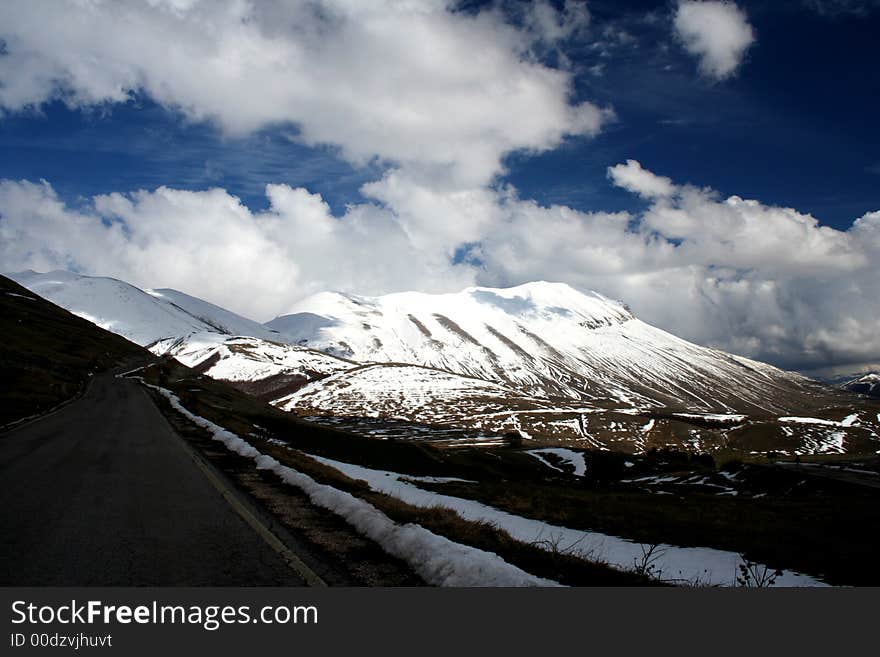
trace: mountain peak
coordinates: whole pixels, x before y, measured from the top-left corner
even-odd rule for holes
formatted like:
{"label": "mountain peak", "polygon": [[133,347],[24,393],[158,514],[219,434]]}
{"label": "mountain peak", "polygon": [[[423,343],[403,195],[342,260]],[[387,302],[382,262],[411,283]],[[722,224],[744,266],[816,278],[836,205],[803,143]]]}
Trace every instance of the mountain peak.
{"label": "mountain peak", "polygon": [[298,302],[289,313],[273,320],[305,313],[339,319],[352,313],[381,312],[380,308],[395,308],[413,311],[422,308],[436,308],[440,306],[464,306],[475,304],[514,316],[538,313],[560,313],[564,310],[598,321],[624,321],[635,318],[626,305],[594,291],[583,292],[565,283],[540,280],[504,288],[473,286],[458,292],[436,294],[412,291],[391,293],[383,296],[363,296],[337,291],[320,292]]}
{"label": "mountain peak", "polygon": [[147,345],[163,338],[185,336],[193,333],[210,331],[227,334],[245,334],[267,339],[277,338],[277,334],[258,323],[197,298],[169,289],[145,291],[126,282],[107,277],[92,277],[61,270],[46,273],[24,272],[9,275],[12,279],[39,295],[98,325],[121,335],[141,345]]}
{"label": "mountain peak", "polygon": [[[296,313],[267,323],[289,342],[362,363],[406,364],[418,365],[508,386],[531,395],[629,407],[673,403],[689,408],[712,410],[747,408],[764,412],[776,402],[769,400],[774,385],[796,390],[800,379],[763,365],[694,345],[637,320],[624,304],[592,291],[582,292],[563,282],[535,281],[508,288],[470,287],[455,293],[438,294],[403,292],[374,297],[324,292],[297,303]],[[708,381],[715,383],[722,381],[711,400],[703,393]]]}
{"label": "mountain peak", "polygon": [[497,292],[520,293],[534,294],[551,293],[583,294],[568,284],[563,282],[541,280],[537,280],[503,288],[495,288],[479,286],[467,289],[477,289],[489,290]]}
{"label": "mountain peak", "polygon": [[[474,287],[448,294],[404,292],[372,297],[333,292],[319,293],[297,305],[297,312],[262,325],[195,297],[169,289],[145,291],[114,279],[83,276],[66,272],[22,273],[25,286],[95,323],[145,346],[165,338],[191,356],[236,356],[219,369],[235,367],[235,376],[288,375],[261,362],[282,364],[285,371],[308,356],[305,350],[280,346],[284,341],[365,365],[376,364],[420,366],[502,386],[536,398],[587,403],[596,408],[642,409],[664,405],[715,412],[741,411],[766,413],[815,403],[808,381],[762,364],[691,344],[634,318],[624,305],[595,292],[582,292],[564,283],[538,281],[507,288]],[[443,377],[411,378],[418,389],[445,384]],[[397,370],[381,369],[375,373],[379,380]],[[259,363],[238,363],[242,359]]]}
{"label": "mountain peak", "polygon": [[867,395],[873,397],[880,397],[880,373],[876,372],[868,372],[850,380],[840,386],[849,391]]}
{"label": "mountain peak", "polygon": [[507,288],[473,287],[464,291],[473,297],[489,301],[494,298],[506,299],[509,303],[501,304],[510,309],[516,306],[508,301],[519,299],[525,300],[520,305],[534,309],[565,309],[598,319],[605,317],[618,321],[625,321],[633,317],[627,306],[619,301],[613,300],[595,291],[582,292],[566,283],[543,281],[534,281]]}

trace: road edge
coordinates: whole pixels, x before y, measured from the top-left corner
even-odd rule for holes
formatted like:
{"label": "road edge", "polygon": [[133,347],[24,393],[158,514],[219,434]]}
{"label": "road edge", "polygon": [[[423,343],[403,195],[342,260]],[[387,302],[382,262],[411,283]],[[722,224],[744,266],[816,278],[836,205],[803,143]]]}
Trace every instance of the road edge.
{"label": "road edge", "polygon": [[[253,503],[242,499],[242,494],[236,491],[225,479],[222,473],[184,439],[176,430],[162,411],[157,407],[159,414],[177,440],[178,444],[205,476],[208,481],[230,506],[263,540],[271,548],[285,561],[292,570],[304,580],[309,587],[328,587],[327,583],[299,557],[295,554],[261,517],[259,512],[252,508]],[[155,407],[155,401],[141,385],[136,385],[147,397]],[[133,383],[138,384],[135,380],[129,379]]]}

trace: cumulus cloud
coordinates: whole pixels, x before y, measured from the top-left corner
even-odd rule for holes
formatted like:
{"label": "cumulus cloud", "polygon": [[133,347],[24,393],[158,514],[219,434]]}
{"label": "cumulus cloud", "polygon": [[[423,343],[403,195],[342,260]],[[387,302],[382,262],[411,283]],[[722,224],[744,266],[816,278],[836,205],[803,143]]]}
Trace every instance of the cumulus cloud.
{"label": "cumulus cloud", "polygon": [[[36,3],[12,0],[0,4],[0,111],[26,111],[58,99],[75,108],[126,102],[142,94],[194,121],[209,120],[231,135],[280,126],[294,126],[296,138],[307,144],[329,144],[355,166],[379,160],[386,173],[361,191],[370,202],[352,206],[341,219],[332,217],[322,199],[303,191],[269,184],[270,212],[254,214],[223,190],[190,193],[168,188],[95,198],[80,210],[64,206],[48,185],[5,182],[2,229],[13,243],[4,254],[4,268],[60,266],[121,276],[137,284],[176,286],[258,317],[284,310],[287,301],[320,285],[378,293],[403,286],[427,288],[471,283],[474,272],[448,263],[461,243],[479,239],[496,217],[496,201],[490,185],[502,171],[504,155],[517,150],[538,152],[556,147],[567,135],[592,135],[612,114],[590,102],[572,102],[572,73],[540,63],[532,50],[569,38],[589,23],[585,4],[571,1],[557,9],[548,2],[530,3],[516,22],[494,5],[477,12],[455,11],[455,3],[447,0],[351,2],[347,0],[174,0]],[[40,236],[55,231],[43,245]]]}
{"label": "cumulus cloud", "polygon": [[[307,144],[330,143],[352,163],[380,160],[384,174],[361,188],[364,199],[335,218],[320,195],[285,185],[267,184],[268,209],[255,212],[225,190],[183,191],[169,187],[110,194],[72,202],[59,198],[48,182],[0,181],[0,268],[6,271],[62,268],[118,277],[141,286],[178,288],[260,320],[285,312],[300,297],[326,288],[373,294],[409,289],[446,292],[474,284],[512,285],[535,279],[559,280],[626,300],[643,319],[692,340],[795,368],[876,360],[880,349],[876,279],[880,264],[880,213],[866,214],[844,232],[825,227],[810,215],[673,181],[631,160],[608,168],[610,182],[648,201],[644,212],[590,213],[521,199],[513,187],[497,184],[506,153],[552,149],[568,135],[589,135],[600,129],[610,113],[591,103],[571,100],[571,73],[539,63],[531,50],[566,40],[589,19],[579,3],[533,3],[515,27],[496,6],[477,12],[450,11],[447,2],[293,0],[260,2],[181,0],[52,3],[0,2],[0,109],[20,112],[57,98],[75,107],[125,102],[141,93],[193,120],[210,120],[232,135],[283,124]],[[679,2],[676,30],[706,74],[718,78],[733,74],[754,37],[744,13],[728,2]]]}
{"label": "cumulus cloud", "polygon": [[[675,184],[675,195],[657,195],[643,213],[584,213],[561,206],[542,207],[533,202],[511,198],[501,201],[504,217],[481,242],[480,256],[485,267],[479,280],[499,285],[543,278],[565,281],[585,289],[594,289],[628,302],[641,318],[691,340],[793,368],[817,368],[840,363],[876,362],[880,341],[874,326],[880,309],[875,280],[880,267],[880,213],[870,213],[857,220],[847,232],[823,226],[813,217],[790,208],[772,206],[734,196],[722,198],[713,190]],[[611,169],[620,172],[638,172],[650,181],[654,175],[634,161]],[[629,185],[632,192],[644,194],[643,186]]]}
{"label": "cumulus cloud", "polygon": [[390,212],[368,204],[353,206],[342,219],[334,218],[320,196],[284,185],[267,185],[268,210],[255,214],[222,188],[198,192],[169,189],[97,196],[80,209],[71,208],[60,199],[48,183],[5,181],[0,182],[0,261],[4,271],[64,269],[117,277],[142,287],[174,287],[258,319],[267,320],[284,311],[302,296],[329,288],[378,293],[416,288],[438,291],[473,284],[473,270],[453,263],[443,253],[418,250]]}
{"label": "cumulus cloud", "polygon": [[345,158],[357,164],[377,158],[470,185],[487,183],[500,169],[504,153],[519,149],[539,151],[555,147],[565,136],[597,133],[609,113],[589,102],[571,104],[571,74],[539,63],[529,52],[536,39],[561,38],[587,18],[573,6],[560,12],[540,3],[532,13],[532,29],[512,27],[501,11],[489,9],[475,14],[449,11],[445,1],[267,0],[256,4],[237,0],[203,0],[34,3],[27,0],[0,2],[0,35],[7,52],[0,60],[0,106],[14,112],[59,98],[75,107],[123,102],[141,92],[195,120],[213,120],[229,133],[239,134],[278,124],[295,124],[305,144],[334,144]]}
{"label": "cumulus cloud", "polygon": [[[594,289],[629,303],[640,318],[694,341],[797,369],[876,361],[880,346],[875,320],[880,311],[875,279],[880,268],[880,212],[867,213],[844,232],[822,225],[809,214],[673,182],[630,161],[612,168],[633,192],[651,199],[643,212],[583,212],[557,205],[547,207],[520,198],[512,187],[451,192],[424,187],[394,171],[366,190],[385,204],[364,203],[350,206],[342,218],[333,217],[321,196],[284,185],[267,185],[269,209],[254,213],[222,189],[194,192],[167,189],[98,196],[81,207],[71,207],[59,199],[47,183],[0,182],[0,262],[5,270],[66,268],[119,277],[139,285],[176,287],[262,320],[283,312],[302,296],[328,288],[370,294],[401,290],[452,291],[472,284],[512,285],[535,279],[562,280],[582,289]],[[453,258],[455,248],[468,248],[467,258]]]}
{"label": "cumulus cloud", "polygon": [[699,58],[700,71],[705,75],[720,80],[733,75],[739,66],[747,50],[755,41],[754,32],[745,13],[735,4],[726,0],[680,0],[674,19],[674,27],[676,34],[688,52]]}
{"label": "cumulus cloud", "polygon": [[537,0],[525,4],[524,24],[536,34],[538,38],[548,43],[555,43],[569,38],[582,31],[589,25],[590,19],[589,11],[586,3],[578,0],[566,0],[561,9],[557,9],[548,0]]}
{"label": "cumulus cloud", "polygon": [[624,164],[619,164],[608,168],[608,177],[615,185],[646,198],[658,198],[672,196],[676,191],[676,187],[668,177],[659,176],[643,168],[639,162],[630,159]]}

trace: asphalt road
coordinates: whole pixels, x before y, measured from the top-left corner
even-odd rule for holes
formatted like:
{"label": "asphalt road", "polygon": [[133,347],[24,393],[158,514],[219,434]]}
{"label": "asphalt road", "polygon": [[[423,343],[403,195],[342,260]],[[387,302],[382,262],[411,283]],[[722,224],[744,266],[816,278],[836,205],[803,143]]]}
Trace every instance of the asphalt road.
{"label": "asphalt road", "polygon": [[195,462],[140,384],[106,374],[97,376],[81,399],[42,419],[0,435],[0,585],[213,585],[224,586],[300,585],[304,583],[283,558],[232,508]]}

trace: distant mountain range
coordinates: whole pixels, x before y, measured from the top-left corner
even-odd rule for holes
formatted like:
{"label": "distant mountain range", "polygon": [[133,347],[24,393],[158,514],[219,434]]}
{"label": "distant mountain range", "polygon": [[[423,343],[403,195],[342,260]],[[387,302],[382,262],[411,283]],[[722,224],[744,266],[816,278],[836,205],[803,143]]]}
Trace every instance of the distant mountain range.
{"label": "distant mountain range", "polygon": [[869,397],[880,397],[880,370],[872,371],[868,369],[861,368],[856,370],[830,373],[822,372],[814,375],[820,381],[830,386]]}
{"label": "distant mountain range", "polygon": [[638,320],[623,303],[557,283],[537,282],[505,289],[475,287],[451,294],[398,293],[374,298],[325,292],[299,302],[292,313],[261,324],[199,299],[174,290],[142,290],[121,281],[60,272],[12,274],[20,284],[80,316],[162,354],[167,354],[214,378],[223,379],[288,411],[310,416],[385,419],[503,434],[511,432],[541,441],[634,451],[666,446],[700,450],[724,446],[761,451],[771,448],[787,453],[862,450],[877,440],[880,418],[853,406],[855,396],[769,365],[690,343]]}
{"label": "distant mountain range", "polygon": [[842,383],[841,387],[852,392],[869,396],[880,398],[880,373],[872,372],[851,379]]}

